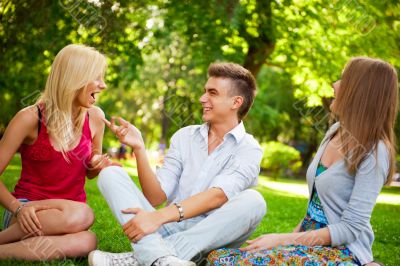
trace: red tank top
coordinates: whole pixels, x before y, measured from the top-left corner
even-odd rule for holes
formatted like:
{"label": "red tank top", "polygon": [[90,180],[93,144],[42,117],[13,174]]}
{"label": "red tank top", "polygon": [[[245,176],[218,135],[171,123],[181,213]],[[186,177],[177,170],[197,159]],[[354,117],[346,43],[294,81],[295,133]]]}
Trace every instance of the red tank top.
{"label": "red tank top", "polygon": [[82,202],[86,202],[86,194],[84,189],[87,166],[90,160],[92,139],[89,123],[89,116],[87,113],[82,130],[82,136],[78,145],[72,150],[67,153],[70,162],[66,161],[61,152],[55,150],[50,142],[45,123],[45,119],[39,119],[39,131],[37,139],[32,145],[22,144],[19,150],[21,154],[22,166],[21,176],[12,194],[17,198],[25,198],[31,201],[35,200],[54,199],[67,199]]}

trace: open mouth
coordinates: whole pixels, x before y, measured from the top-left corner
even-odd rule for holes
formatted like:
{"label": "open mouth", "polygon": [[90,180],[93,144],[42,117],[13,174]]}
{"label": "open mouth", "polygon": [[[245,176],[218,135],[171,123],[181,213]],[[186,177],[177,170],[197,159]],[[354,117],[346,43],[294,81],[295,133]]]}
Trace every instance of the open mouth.
{"label": "open mouth", "polygon": [[208,112],[211,111],[212,108],[208,107],[204,107],[203,110],[204,112]]}
{"label": "open mouth", "polygon": [[96,94],[100,92],[94,92],[90,94],[94,101],[95,99],[96,101]]}

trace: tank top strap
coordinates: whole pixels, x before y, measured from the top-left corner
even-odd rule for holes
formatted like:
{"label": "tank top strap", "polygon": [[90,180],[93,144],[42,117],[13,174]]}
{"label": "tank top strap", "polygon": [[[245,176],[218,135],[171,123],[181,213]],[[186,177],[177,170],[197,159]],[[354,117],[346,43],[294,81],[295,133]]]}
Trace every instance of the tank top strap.
{"label": "tank top strap", "polygon": [[87,112],[85,116],[85,119],[82,131],[82,135],[83,135],[91,139],[90,121],[89,118],[89,112]]}
{"label": "tank top strap", "polygon": [[47,130],[45,120],[45,111],[44,104],[40,103],[35,106],[37,106],[38,116],[38,138],[40,138],[47,135]]}

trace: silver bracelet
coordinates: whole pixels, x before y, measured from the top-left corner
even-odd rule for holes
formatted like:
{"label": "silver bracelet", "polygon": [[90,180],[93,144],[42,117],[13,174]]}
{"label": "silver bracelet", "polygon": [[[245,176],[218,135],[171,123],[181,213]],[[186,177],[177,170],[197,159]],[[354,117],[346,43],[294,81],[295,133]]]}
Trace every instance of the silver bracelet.
{"label": "silver bracelet", "polygon": [[18,206],[13,215],[16,219],[17,218],[19,213],[24,206],[24,204],[23,204],[19,206]]}
{"label": "silver bracelet", "polygon": [[180,203],[173,203],[177,208],[179,212],[179,218],[178,222],[181,222],[184,218],[184,212],[182,207]]}

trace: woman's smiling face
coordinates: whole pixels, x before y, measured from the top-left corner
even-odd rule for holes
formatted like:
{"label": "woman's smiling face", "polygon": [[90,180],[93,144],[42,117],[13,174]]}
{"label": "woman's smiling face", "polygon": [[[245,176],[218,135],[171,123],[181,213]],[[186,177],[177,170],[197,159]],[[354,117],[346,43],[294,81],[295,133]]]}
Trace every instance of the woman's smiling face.
{"label": "woman's smiling face", "polygon": [[102,78],[95,79],[97,80],[92,81],[88,84],[86,88],[82,88],[79,92],[75,99],[75,105],[81,107],[90,108],[96,101],[96,95],[106,88],[106,84],[104,82]]}

